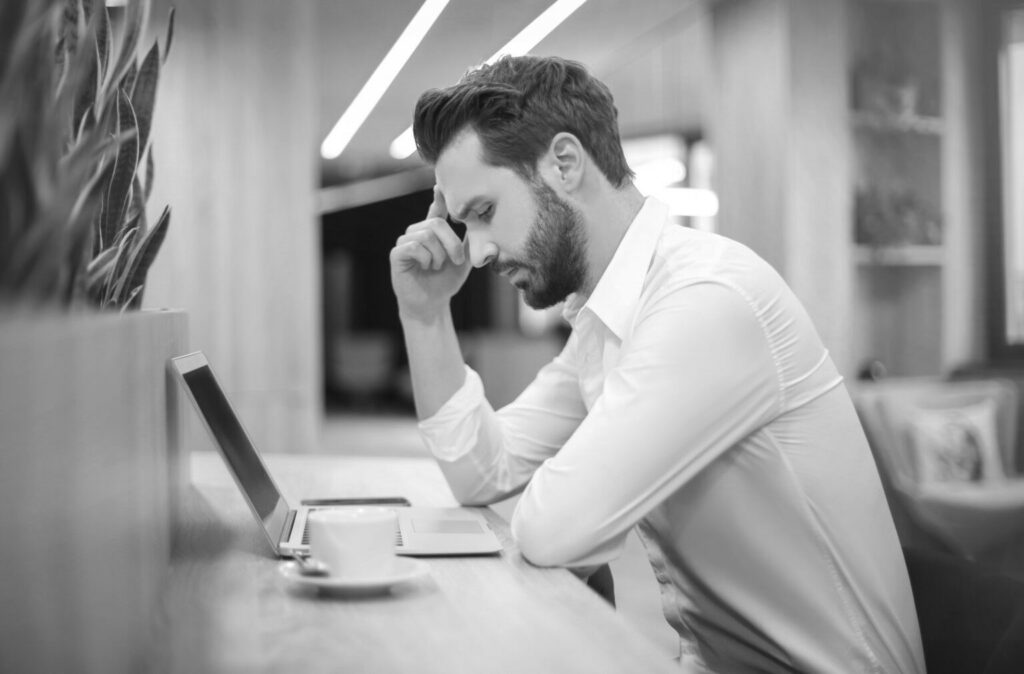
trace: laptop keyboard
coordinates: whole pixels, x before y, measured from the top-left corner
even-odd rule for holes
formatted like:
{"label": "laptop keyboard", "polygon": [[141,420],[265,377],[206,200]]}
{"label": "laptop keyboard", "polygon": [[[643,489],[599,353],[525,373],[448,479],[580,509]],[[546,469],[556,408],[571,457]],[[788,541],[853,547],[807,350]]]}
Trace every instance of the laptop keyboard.
{"label": "laptop keyboard", "polygon": [[[303,546],[308,546],[310,542],[310,523],[307,516],[301,542]],[[401,532],[396,519],[395,534],[395,546],[400,547],[403,543]],[[313,512],[317,510],[321,510],[324,508],[310,508],[308,512]]]}

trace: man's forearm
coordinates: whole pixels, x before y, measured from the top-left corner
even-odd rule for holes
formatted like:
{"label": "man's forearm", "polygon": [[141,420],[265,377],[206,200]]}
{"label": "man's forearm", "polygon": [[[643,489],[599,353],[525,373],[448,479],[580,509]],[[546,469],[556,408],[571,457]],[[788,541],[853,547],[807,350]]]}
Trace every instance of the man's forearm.
{"label": "man's forearm", "polygon": [[465,379],[465,367],[450,311],[446,308],[434,321],[425,321],[405,317],[401,319],[408,356],[417,416],[421,420],[431,417],[460,389]]}

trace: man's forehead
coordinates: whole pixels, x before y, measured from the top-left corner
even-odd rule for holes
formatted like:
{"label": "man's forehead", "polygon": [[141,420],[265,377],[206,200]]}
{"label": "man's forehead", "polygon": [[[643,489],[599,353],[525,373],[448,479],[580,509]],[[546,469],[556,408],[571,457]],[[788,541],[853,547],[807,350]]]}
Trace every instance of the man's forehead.
{"label": "man's forehead", "polygon": [[440,178],[447,177],[451,180],[459,179],[463,180],[472,175],[485,165],[483,157],[482,145],[474,132],[464,131],[459,134],[446,146],[437,159],[435,166],[435,174]]}
{"label": "man's forehead", "polygon": [[458,168],[464,166],[484,163],[483,156],[483,146],[477,133],[470,128],[466,128],[455,135],[448,143],[440,153],[436,162],[436,170],[442,170],[448,168]]}
{"label": "man's forehead", "polygon": [[474,131],[467,129],[456,136],[440,155],[434,168],[435,182],[441,191],[450,214],[457,219],[463,219],[470,208],[486,195],[488,180],[497,169],[483,161],[481,144],[477,135]]}

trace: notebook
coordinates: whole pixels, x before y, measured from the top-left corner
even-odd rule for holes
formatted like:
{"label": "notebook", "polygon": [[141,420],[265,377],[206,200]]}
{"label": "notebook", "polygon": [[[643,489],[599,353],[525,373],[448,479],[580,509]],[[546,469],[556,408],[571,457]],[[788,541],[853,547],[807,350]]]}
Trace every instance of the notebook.
{"label": "notebook", "polygon": [[449,556],[493,554],[502,551],[502,545],[483,516],[475,510],[466,508],[431,508],[411,507],[402,497],[320,499],[302,502],[297,508],[291,507],[275,483],[221,387],[205,355],[199,351],[171,359],[172,368],[212,437],[255,517],[278,555],[288,557],[305,555],[309,552],[307,527],[308,514],[317,509],[354,507],[358,504],[372,503],[394,508],[397,515],[396,554],[414,556]]}

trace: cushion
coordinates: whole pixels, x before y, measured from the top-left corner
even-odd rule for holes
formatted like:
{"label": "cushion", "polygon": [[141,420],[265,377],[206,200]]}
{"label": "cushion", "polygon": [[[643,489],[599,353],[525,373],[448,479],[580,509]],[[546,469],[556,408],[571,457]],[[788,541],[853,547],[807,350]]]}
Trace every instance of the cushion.
{"label": "cushion", "polygon": [[995,401],[988,400],[962,407],[945,409],[919,409],[913,415],[908,426],[909,440],[915,471],[916,481],[921,485],[940,483],[965,483],[998,481],[1005,478],[999,447]]}

